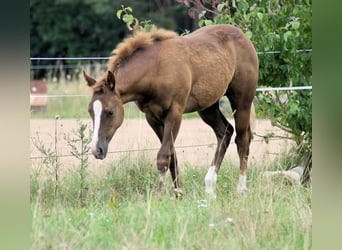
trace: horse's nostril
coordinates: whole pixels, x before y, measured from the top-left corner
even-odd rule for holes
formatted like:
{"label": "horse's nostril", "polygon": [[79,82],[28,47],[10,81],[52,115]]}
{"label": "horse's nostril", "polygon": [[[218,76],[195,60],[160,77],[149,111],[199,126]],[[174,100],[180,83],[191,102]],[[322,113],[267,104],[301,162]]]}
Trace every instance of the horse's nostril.
{"label": "horse's nostril", "polygon": [[99,148],[98,146],[97,151],[100,155],[103,155],[103,149],[100,147]]}

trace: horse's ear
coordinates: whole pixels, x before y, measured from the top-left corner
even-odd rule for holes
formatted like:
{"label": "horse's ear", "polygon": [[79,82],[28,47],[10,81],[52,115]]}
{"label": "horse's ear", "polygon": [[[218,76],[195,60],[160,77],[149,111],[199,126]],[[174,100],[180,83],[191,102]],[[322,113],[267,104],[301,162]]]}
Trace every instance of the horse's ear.
{"label": "horse's ear", "polygon": [[83,73],[85,80],[86,80],[89,87],[93,86],[96,82],[96,80],[86,74],[84,70]]}
{"label": "horse's ear", "polygon": [[114,74],[110,71],[108,71],[107,75],[107,79],[106,83],[108,87],[111,91],[114,91],[115,85],[115,78]]}

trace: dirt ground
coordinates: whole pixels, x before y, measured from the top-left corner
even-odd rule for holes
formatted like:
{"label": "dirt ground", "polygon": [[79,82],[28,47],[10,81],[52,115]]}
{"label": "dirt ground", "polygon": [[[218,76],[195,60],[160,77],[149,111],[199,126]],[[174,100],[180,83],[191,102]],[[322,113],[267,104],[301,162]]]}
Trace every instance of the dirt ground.
{"label": "dirt ground", "polygon": [[[124,154],[129,151],[132,158],[143,150],[144,154],[150,156],[152,160],[151,164],[155,164],[156,155],[160,144],[157,137],[144,119],[126,119],[113,138],[109,146],[107,158],[103,160],[97,160],[92,156],[89,157],[89,166],[90,170],[99,171],[110,162],[119,159]],[[179,165],[186,163],[202,166],[209,166],[214,155],[216,144],[216,139],[212,129],[199,119],[183,119],[180,131],[176,141],[176,151]],[[32,166],[37,161],[41,161],[41,154],[34,145],[34,141],[38,138],[42,141],[45,147],[55,150],[55,132],[57,136],[57,149],[58,155],[67,155],[59,159],[62,165],[71,167],[77,165],[77,161],[75,157],[70,156],[70,148],[64,138],[65,133],[71,136],[72,131],[78,129],[79,125],[75,119],[31,119],[30,123],[31,139],[31,151]],[[280,154],[286,153],[292,142],[284,139],[272,140],[267,144],[260,137],[255,136],[251,143],[249,160],[250,164],[260,165],[273,159]],[[273,132],[279,135],[285,135],[282,131],[272,126],[269,120],[257,120],[255,124],[255,131],[257,135],[265,135],[268,133]],[[234,142],[235,136],[235,132],[225,157],[238,165],[238,158],[236,146]],[[82,120],[92,130],[92,124],[89,118]],[[230,120],[231,123],[234,127],[234,121]]]}

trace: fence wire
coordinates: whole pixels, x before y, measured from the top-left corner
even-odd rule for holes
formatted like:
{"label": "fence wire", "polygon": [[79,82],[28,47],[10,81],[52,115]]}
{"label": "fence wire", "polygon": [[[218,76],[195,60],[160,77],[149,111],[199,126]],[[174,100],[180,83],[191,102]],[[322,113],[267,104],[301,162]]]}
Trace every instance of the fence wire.
{"label": "fence wire", "polygon": [[[157,147],[159,148],[152,148],[136,149],[118,150],[110,151],[109,150],[107,154],[114,154],[127,153],[144,152],[153,151],[157,151],[161,148]],[[175,149],[193,148],[206,147],[212,147],[216,146],[215,142],[210,144],[204,144],[186,145],[176,146]],[[49,156],[30,156],[30,160],[34,160],[43,159],[49,158]],[[72,154],[62,154],[60,155],[55,156],[59,158],[72,157],[76,157]],[[272,141],[288,139],[290,140],[290,138],[269,138],[268,141]],[[257,142],[262,142],[266,140],[262,139],[253,139],[250,143]],[[230,145],[235,144],[236,144],[233,140],[232,142],[231,140]],[[91,153],[86,153],[88,154],[83,154],[86,155],[90,156],[93,154]]]}
{"label": "fence wire", "polygon": [[[54,61],[63,60],[107,60],[112,57],[30,57],[30,60],[33,61],[51,61],[56,60]],[[279,54],[285,51],[283,51],[265,51],[261,52],[256,52],[257,55],[277,54]],[[312,52],[312,49],[310,48],[308,49],[300,49],[296,50],[296,53]],[[287,52],[286,50],[285,52]]]}
{"label": "fence wire", "polygon": [[[311,84],[306,86],[299,86],[281,87],[267,87],[257,88],[256,90],[257,92],[276,91],[282,91],[301,90],[311,90],[312,88]],[[48,98],[53,98],[72,97],[91,97],[91,95],[89,94],[69,94],[51,95],[37,95],[31,94],[30,97],[35,98],[43,98],[41,97]]]}

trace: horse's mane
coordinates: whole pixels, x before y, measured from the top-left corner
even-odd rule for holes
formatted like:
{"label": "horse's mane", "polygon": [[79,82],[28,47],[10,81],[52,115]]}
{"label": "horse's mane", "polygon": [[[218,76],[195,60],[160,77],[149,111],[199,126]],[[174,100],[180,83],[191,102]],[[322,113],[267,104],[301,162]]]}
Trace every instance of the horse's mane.
{"label": "horse's mane", "polygon": [[125,39],[120,43],[117,46],[111,53],[111,57],[108,62],[108,70],[115,71],[119,63],[128,58],[136,51],[139,49],[147,47],[153,44],[154,42],[161,41],[177,37],[177,33],[167,30],[161,29],[157,29],[149,32],[144,32],[140,31],[136,33],[132,36]]}

